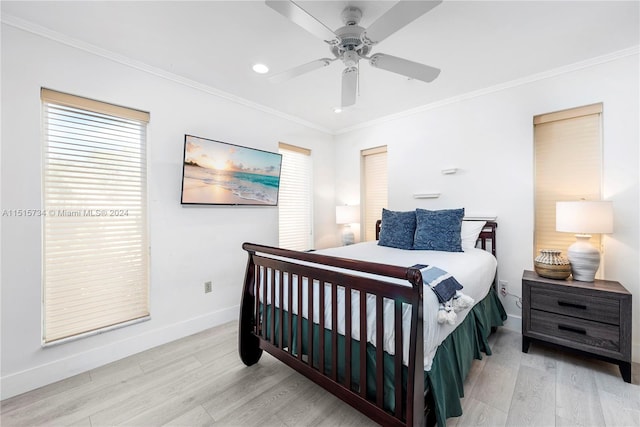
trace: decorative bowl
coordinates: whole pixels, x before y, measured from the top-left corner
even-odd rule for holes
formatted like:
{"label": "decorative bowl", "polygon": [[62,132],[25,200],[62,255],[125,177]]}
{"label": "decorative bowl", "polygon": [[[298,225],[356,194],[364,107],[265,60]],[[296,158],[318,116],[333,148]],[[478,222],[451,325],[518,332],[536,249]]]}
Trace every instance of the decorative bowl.
{"label": "decorative bowl", "polygon": [[537,274],[542,277],[556,279],[567,279],[571,273],[571,265],[566,257],[560,255],[562,251],[554,249],[543,249],[538,257],[535,258],[534,263],[534,268]]}

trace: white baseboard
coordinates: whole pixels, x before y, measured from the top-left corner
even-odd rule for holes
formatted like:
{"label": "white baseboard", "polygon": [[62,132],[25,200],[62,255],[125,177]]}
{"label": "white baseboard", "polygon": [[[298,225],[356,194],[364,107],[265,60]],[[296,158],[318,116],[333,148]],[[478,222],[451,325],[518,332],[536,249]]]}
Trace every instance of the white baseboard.
{"label": "white baseboard", "polygon": [[239,305],[228,308],[153,330],[96,348],[92,349],[22,371],[4,376],[0,379],[1,387],[1,399],[6,399],[67,378],[121,359],[134,354],[199,332],[217,325],[238,319]]}
{"label": "white baseboard", "polygon": [[521,316],[510,314],[509,313],[506,321],[505,321],[503,326],[504,328],[512,330],[519,333],[522,333],[522,320]]}

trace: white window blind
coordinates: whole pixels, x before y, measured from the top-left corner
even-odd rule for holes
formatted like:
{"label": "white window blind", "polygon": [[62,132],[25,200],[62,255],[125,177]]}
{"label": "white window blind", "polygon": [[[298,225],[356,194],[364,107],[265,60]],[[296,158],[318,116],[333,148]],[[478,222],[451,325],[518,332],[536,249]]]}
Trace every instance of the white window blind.
{"label": "white window blind", "polygon": [[286,144],[279,143],[279,152],[283,157],[282,161],[279,196],[279,246],[288,249],[305,251],[313,248],[312,205],[312,159],[310,150]]}
{"label": "white window blind", "polygon": [[45,214],[43,225],[43,341],[49,343],[94,332],[148,317],[148,261],[146,155],[146,125],[149,119],[148,113],[44,89],[41,93],[44,122],[43,206]]}
{"label": "white window blind", "polygon": [[[555,228],[556,224],[556,201],[601,200],[602,166],[601,125],[602,103],[586,106],[542,115],[534,117],[535,167],[535,217],[534,256],[538,256],[540,249],[560,249],[566,257],[568,246],[575,242],[575,236],[570,233],[557,232]],[[593,235],[591,241],[596,247],[600,246],[600,235]]]}
{"label": "white window blind", "polygon": [[384,146],[361,151],[362,163],[362,178],[363,186],[362,190],[364,217],[364,233],[365,241],[370,241],[375,240],[375,224],[378,219],[381,219],[383,208],[387,208],[388,198],[387,155],[387,148]]}

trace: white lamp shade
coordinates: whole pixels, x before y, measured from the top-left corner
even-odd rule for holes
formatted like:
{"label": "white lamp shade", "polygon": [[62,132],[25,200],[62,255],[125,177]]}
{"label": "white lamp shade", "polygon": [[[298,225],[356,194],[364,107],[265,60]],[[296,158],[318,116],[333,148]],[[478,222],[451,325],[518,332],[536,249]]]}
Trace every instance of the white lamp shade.
{"label": "white lamp shade", "polygon": [[350,224],[359,223],[360,215],[360,209],[358,205],[352,206],[336,206],[336,224]]}
{"label": "white lamp shade", "polygon": [[582,234],[613,233],[613,210],[611,201],[564,201],[556,203],[556,230],[560,232],[570,232]]}

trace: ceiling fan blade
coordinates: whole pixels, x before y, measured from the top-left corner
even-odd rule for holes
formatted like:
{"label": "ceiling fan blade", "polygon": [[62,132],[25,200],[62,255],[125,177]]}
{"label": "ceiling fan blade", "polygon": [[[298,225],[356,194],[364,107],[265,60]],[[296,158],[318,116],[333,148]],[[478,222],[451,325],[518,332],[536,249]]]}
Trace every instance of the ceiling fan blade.
{"label": "ceiling fan blade", "polygon": [[331,64],[335,59],[322,58],[293,68],[273,75],[268,78],[271,83],[279,83],[293,78],[317,69],[325,67]]}
{"label": "ceiling fan blade", "polygon": [[337,38],[334,32],[298,5],[292,1],[280,1],[268,0],[265,1],[266,5],[312,34],[329,43]]}
{"label": "ceiling fan blade", "polygon": [[374,44],[380,42],[395,32],[429,11],[441,3],[441,0],[427,1],[400,1],[396,4],[366,29],[362,37],[366,44]]}
{"label": "ceiling fan blade", "polygon": [[375,54],[370,59],[370,64],[374,67],[389,71],[415,79],[427,82],[430,82],[437,78],[440,73],[440,69],[429,66],[394,56],[385,54]]}
{"label": "ceiling fan blade", "polygon": [[357,71],[358,71],[356,67],[348,67],[343,70],[342,79],[342,100],[341,105],[343,108],[349,106],[354,105],[356,100],[357,86]]}

